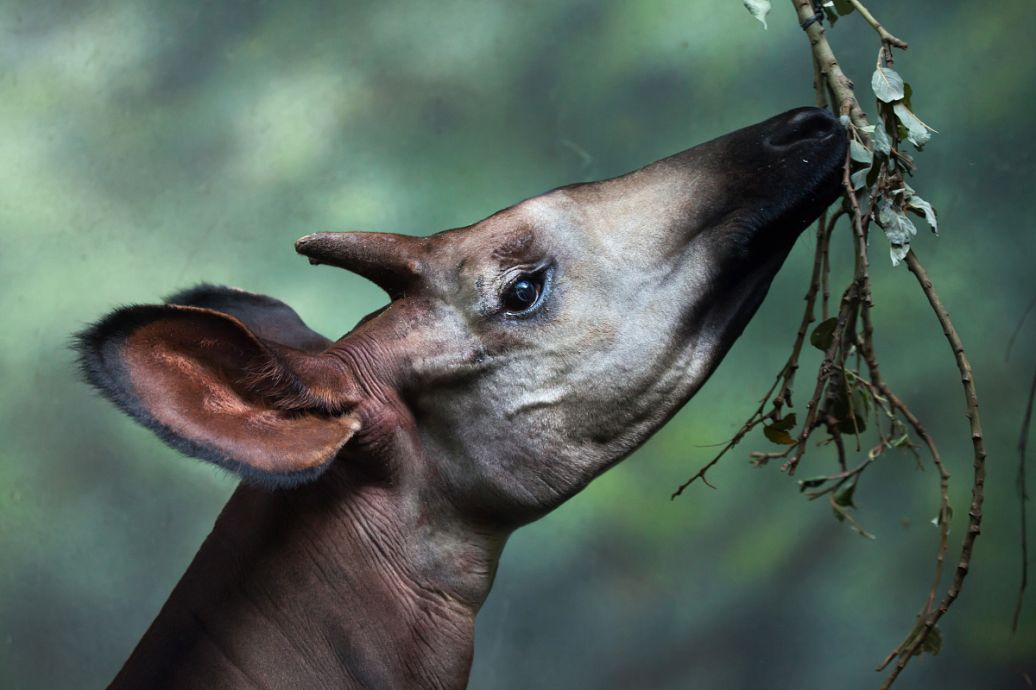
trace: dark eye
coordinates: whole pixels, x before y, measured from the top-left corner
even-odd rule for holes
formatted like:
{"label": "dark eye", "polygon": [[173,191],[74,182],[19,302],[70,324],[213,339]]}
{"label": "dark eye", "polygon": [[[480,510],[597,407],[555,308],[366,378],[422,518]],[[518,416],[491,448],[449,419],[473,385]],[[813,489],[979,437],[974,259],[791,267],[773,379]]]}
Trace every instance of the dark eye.
{"label": "dark eye", "polygon": [[521,313],[527,311],[537,304],[542,293],[543,285],[543,279],[541,275],[521,275],[506,288],[502,295],[502,306],[509,313]]}

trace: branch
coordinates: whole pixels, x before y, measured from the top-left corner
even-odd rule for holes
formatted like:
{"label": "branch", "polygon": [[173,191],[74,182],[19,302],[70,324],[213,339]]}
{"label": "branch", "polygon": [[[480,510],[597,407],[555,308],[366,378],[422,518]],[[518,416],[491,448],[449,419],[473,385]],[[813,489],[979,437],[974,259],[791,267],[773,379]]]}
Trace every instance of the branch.
{"label": "branch", "polygon": [[1017,485],[1019,493],[1020,507],[1021,539],[1021,577],[1018,595],[1012,619],[1012,632],[1017,632],[1028,576],[1028,550],[1026,504],[1028,500],[1026,485],[1026,463],[1027,439],[1031,425],[1034,403],[1036,396],[1036,370],[1034,372],[1017,448],[1019,456],[1019,461],[1017,477]]}
{"label": "branch", "polygon": [[1034,296],[1028,305],[1008,341],[1008,344],[1005,353],[1005,362],[1009,361],[1010,356],[1016,339],[1020,332],[1028,316],[1036,305],[1036,296]]}
{"label": "branch", "polygon": [[878,33],[884,43],[891,45],[903,50],[908,49],[908,44],[890,33],[878,22],[865,6],[857,0],[849,0],[850,3],[860,14]]}
{"label": "branch", "polygon": [[906,255],[907,266],[917,279],[939,321],[956,360],[965,394],[966,413],[969,423],[973,448],[973,464],[974,476],[969,514],[968,526],[961,544],[961,554],[951,583],[939,606],[926,617],[918,633],[911,643],[899,652],[899,659],[880,689],[887,690],[912,657],[920,648],[925,639],[958,596],[970,566],[974,543],[981,531],[982,511],[987,456],[981,424],[978,401],[971,365],[959,336],[927,273],[917,257],[916,252],[912,251]]}
{"label": "branch", "polygon": [[[853,83],[843,71],[834,54],[826,38],[826,31],[820,21],[809,23],[805,30],[810,41],[819,70],[837,100],[836,104],[840,114],[847,114],[857,128],[867,127],[868,121],[855,96]],[[792,0],[799,18],[800,23],[805,24],[814,18],[815,12],[811,0]]]}

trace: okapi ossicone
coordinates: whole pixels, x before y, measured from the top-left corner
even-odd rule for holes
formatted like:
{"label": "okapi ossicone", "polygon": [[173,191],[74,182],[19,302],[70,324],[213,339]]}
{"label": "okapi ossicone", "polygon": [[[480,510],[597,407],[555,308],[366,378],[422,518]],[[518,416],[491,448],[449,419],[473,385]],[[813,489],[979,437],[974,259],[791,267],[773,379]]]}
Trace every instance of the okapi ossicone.
{"label": "okapi ossicone", "polygon": [[164,304],[120,308],[78,336],[84,376],[107,398],[179,451],[229,469],[243,478],[198,554],[111,687],[121,688],[463,688],[472,662],[474,618],[490,589],[505,540],[514,529],[545,515],[637,448],[699,389],[752,317],[797,237],[838,195],[848,137],[836,118],[821,109],[794,110],[666,158],[618,178],[564,187],[517,204],[469,227],[418,237],[381,233],[320,233],[299,239],[295,249],[315,262],[352,270],[385,288],[391,301],[335,342],[310,330],[290,307],[270,297],[223,287],[203,286],[171,296]]}

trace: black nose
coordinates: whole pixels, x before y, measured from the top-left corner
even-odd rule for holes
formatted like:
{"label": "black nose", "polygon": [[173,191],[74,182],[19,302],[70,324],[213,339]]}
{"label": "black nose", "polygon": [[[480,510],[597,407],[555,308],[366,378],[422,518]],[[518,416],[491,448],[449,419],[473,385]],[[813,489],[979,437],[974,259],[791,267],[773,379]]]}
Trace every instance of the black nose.
{"label": "black nose", "polygon": [[817,108],[802,108],[788,112],[782,121],[775,123],[774,129],[764,142],[769,146],[776,149],[785,149],[800,143],[817,143],[828,139],[844,130],[839,120],[828,111]]}

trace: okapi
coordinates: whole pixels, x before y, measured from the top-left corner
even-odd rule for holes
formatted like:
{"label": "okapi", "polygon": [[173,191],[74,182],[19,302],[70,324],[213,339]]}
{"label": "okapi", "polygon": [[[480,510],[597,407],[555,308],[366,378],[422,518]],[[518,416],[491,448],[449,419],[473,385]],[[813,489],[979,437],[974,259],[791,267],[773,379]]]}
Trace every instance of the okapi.
{"label": "okapi", "polygon": [[119,688],[463,688],[472,663],[474,618],[489,592],[504,544],[512,531],[548,513],[641,445],[701,387],[753,315],[798,236],[838,195],[847,146],[847,132],[826,110],[796,109],[608,180],[563,187],[515,205],[475,224],[425,237],[353,232],[313,234],[299,239],[295,249],[315,263],[342,267],[373,280],[391,299],[336,342],[311,331],[288,305],[266,296],[208,284],[174,295],[163,304],[120,308],[77,336],[81,366],[88,381],[117,406],[174,448],[237,473],[243,478],[183,578],[110,687]]}

